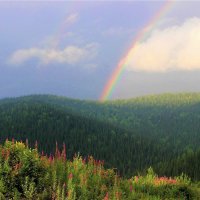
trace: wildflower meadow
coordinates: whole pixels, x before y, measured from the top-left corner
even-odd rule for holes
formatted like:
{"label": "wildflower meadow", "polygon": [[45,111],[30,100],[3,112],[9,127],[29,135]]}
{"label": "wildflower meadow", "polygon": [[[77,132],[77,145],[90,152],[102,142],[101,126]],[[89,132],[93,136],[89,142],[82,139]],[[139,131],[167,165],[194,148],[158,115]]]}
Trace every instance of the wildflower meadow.
{"label": "wildflower meadow", "polygon": [[130,200],[145,199],[149,200],[164,199],[198,199],[199,195],[198,186],[191,182],[190,178],[184,175],[172,178],[164,177],[158,177],[154,172],[152,168],[149,168],[146,175],[140,175],[127,179],[119,176],[114,169],[104,169],[104,161],[96,160],[91,156],[84,158],[76,154],[72,160],[67,160],[66,149],[64,144],[62,150],[59,150],[56,143],[56,151],[54,155],[44,155],[43,151],[40,155],[37,149],[37,142],[34,149],[29,148],[28,141],[24,142],[10,141],[7,140],[4,144],[0,146],[0,199],[34,199],[68,200]]}

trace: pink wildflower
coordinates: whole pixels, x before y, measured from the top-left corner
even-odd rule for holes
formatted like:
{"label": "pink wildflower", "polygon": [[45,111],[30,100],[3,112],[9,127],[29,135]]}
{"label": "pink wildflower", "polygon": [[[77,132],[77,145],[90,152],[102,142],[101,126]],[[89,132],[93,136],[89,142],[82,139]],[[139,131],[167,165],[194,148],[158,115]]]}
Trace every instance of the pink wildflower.
{"label": "pink wildflower", "polygon": [[109,200],[109,195],[107,191],[106,195],[103,200]]}
{"label": "pink wildflower", "polygon": [[130,186],[130,192],[134,191],[133,190],[133,186],[131,184]]}
{"label": "pink wildflower", "polygon": [[71,172],[68,177],[68,179],[72,179],[73,178],[73,174]]}

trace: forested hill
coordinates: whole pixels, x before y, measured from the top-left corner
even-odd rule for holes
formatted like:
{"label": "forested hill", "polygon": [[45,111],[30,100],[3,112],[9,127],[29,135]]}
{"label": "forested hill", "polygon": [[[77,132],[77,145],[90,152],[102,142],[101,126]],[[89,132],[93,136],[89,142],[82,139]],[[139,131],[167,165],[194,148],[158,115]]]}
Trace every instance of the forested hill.
{"label": "forested hill", "polygon": [[108,101],[104,103],[100,103],[96,101],[84,101],[49,95],[36,95],[4,100],[0,101],[1,104],[6,101],[15,102],[40,102],[47,103],[51,105],[58,106],[63,109],[86,117],[97,119],[104,122],[109,122],[124,129],[126,128],[132,132],[147,136],[156,136],[161,139],[164,143],[169,142],[173,142],[175,136],[176,140],[175,143],[182,149],[183,147],[196,148],[199,146],[200,134],[200,93],[183,93],[181,94],[167,94],[151,96],[146,96],[132,99],[124,100]]}
{"label": "forested hill", "polygon": [[[200,170],[197,151],[200,145],[200,94],[194,93],[188,93],[186,94],[168,94],[123,100],[109,101],[102,103],[95,101],[86,101],[71,99],[49,95],[34,95],[16,98],[4,99],[0,100],[0,134],[1,140],[14,137],[15,139],[24,141],[27,137],[31,145],[38,140],[40,150],[44,150],[47,154],[52,152],[56,140],[60,146],[65,142],[67,146],[68,157],[72,157],[76,153],[80,152],[82,156],[92,155],[97,159],[105,160],[108,167],[114,167],[119,169],[121,173],[128,175],[144,170],[151,165],[156,169],[160,175],[178,175],[183,171],[195,179],[200,179]],[[194,173],[192,170],[194,162],[196,167]],[[180,161],[184,161],[184,167]],[[173,161],[170,165],[169,161]],[[172,165],[176,162],[176,166]]]}
{"label": "forested hill", "polygon": [[[155,144],[153,139],[146,139],[146,137],[140,135],[115,126],[109,123],[103,122],[78,115],[57,107],[44,103],[33,101],[19,101],[19,98],[15,103],[15,101],[4,103],[0,105],[0,137],[2,142],[6,140],[7,138],[11,140],[12,138],[23,141],[25,142],[27,138],[30,146],[34,147],[35,142],[38,141],[39,150],[49,154],[55,151],[54,146],[55,148],[56,140],[60,149],[64,142],[66,145],[68,158],[72,158],[75,153],[79,153],[84,157],[91,155],[98,159],[106,161],[106,166],[111,167],[118,168],[122,174],[130,175],[139,171],[141,171],[154,163],[163,162],[169,159],[173,155],[177,155],[173,151],[164,158],[161,154],[159,157],[160,143]],[[167,152],[167,148],[163,148],[162,153]]]}

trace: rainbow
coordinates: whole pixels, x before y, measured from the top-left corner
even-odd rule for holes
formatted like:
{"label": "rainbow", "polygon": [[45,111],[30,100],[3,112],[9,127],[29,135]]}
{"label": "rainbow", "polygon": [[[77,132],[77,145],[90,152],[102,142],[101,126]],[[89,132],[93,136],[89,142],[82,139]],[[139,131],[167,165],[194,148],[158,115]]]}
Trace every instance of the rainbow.
{"label": "rainbow", "polygon": [[[81,6],[80,2],[79,4],[73,1],[70,1],[66,3],[68,4],[67,11],[68,11],[66,15],[64,17],[61,23],[55,31],[55,33],[53,35],[53,41],[52,39],[53,46],[54,48],[58,48],[61,42],[64,37],[64,35],[68,28],[69,29],[73,24],[74,23],[70,24],[72,23],[66,23],[68,18],[70,14],[71,12],[71,14],[76,13],[78,13],[81,7]],[[76,12],[73,11],[75,10]]]}
{"label": "rainbow", "polygon": [[138,32],[133,41],[131,47],[130,47],[125,55],[119,62],[109,78],[109,79],[106,84],[99,99],[100,102],[103,102],[111,97],[112,93],[120,79],[123,72],[126,67],[126,64],[130,61],[133,56],[136,44],[141,41],[145,38],[147,34],[149,34],[152,29],[156,26],[159,21],[172,7],[175,1],[169,0],[168,0],[164,2],[164,3],[158,11],[143,28]]}

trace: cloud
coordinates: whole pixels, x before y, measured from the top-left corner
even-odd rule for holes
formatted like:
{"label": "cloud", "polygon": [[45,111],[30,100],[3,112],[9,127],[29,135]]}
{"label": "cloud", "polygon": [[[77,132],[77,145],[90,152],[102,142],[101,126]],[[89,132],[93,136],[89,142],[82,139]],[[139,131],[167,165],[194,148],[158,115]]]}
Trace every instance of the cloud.
{"label": "cloud", "polygon": [[48,48],[36,48],[22,49],[18,50],[12,54],[9,58],[8,63],[12,65],[21,65],[28,61],[32,59],[34,59],[38,60],[40,64],[45,65],[53,63],[63,64],[67,64],[71,65],[78,64],[85,62],[89,62],[91,60],[96,56],[98,49],[98,44],[96,43],[92,43],[80,48],[82,47],[72,46],[68,46],[61,50],[60,49]]}
{"label": "cloud", "polygon": [[128,60],[126,69],[135,71],[158,72],[174,71],[183,70],[195,70],[200,69],[200,58],[199,54],[200,50],[200,18],[191,18],[186,20],[183,24],[153,31],[149,37],[145,41],[137,43],[130,53],[129,56],[130,59]]}
{"label": "cloud", "polygon": [[63,24],[74,24],[78,19],[78,13],[74,13],[70,15],[65,19],[65,20]]}

